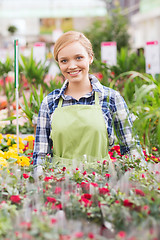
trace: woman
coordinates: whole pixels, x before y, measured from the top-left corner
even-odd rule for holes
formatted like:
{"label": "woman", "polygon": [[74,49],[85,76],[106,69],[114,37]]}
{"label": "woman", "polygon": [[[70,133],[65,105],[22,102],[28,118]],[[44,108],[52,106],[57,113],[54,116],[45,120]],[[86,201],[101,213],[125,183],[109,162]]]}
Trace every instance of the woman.
{"label": "woman", "polygon": [[108,144],[111,148],[114,143],[114,127],[120,146],[121,154],[123,155],[127,153],[133,155],[140,156],[138,149],[142,149],[132,136],[132,124],[127,106],[125,102],[118,92],[102,85],[95,76],[89,74],[89,67],[93,60],[93,52],[91,43],[81,32],[70,31],[63,34],[57,41],[54,48],[54,56],[64,77],[66,80],[61,89],[57,89],[46,96],[41,105],[38,119],[33,158],[34,160],[34,165],[41,165],[45,158],[46,154],[50,152],[53,144],[53,156],[59,157],[65,159],[78,159],[83,156],[93,157],[95,159],[104,159],[108,153]]}

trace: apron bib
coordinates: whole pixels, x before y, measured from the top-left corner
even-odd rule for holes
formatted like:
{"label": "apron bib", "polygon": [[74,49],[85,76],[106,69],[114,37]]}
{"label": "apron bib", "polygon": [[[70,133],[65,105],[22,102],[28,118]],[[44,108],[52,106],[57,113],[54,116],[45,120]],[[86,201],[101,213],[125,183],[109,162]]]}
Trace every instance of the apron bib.
{"label": "apron bib", "polygon": [[60,98],[58,105],[54,112],[51,125],[52,129],[51,132],[51,136],[53,143],[53,153],[55,157],[66,159],[77,159],[83,156],[91,157],[96,159],[101,158],[99,159],[105,158],[108,154],[108,136],[106,127],[101,107],[99,103],[99,97],[97,92],[95,92],[95,105],[73,105],[62,107],[63,98]]}

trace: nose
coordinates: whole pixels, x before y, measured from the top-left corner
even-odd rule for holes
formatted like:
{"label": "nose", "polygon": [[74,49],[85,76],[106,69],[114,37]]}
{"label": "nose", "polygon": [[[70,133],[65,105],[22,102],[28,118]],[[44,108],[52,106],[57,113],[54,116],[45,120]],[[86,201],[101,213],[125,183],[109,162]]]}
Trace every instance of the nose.
{"label": "nose", "polygon": [[68,66],[69,69],[75,69],[77,66],[75,61],[74,60],[70,60]]}

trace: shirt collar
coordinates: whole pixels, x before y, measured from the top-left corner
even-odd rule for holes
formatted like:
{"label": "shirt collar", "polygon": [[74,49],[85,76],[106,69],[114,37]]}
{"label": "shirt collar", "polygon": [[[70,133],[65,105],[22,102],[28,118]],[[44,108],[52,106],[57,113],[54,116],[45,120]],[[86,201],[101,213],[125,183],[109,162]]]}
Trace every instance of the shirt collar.
{"label": "shirt collar", "polygon": [[[92,95],[94,92],[98,92],[103,93],[104,89],[103,91],[103,86],[95,76],[91,74],[89,74],[89,78],[91,82],[92,88]],[[58,95],[57,95],[55,100],[60,98],[62,96],[64,99],[64,93],[68,85],[68,80],[65,80],[65,81],[62,86]]]}

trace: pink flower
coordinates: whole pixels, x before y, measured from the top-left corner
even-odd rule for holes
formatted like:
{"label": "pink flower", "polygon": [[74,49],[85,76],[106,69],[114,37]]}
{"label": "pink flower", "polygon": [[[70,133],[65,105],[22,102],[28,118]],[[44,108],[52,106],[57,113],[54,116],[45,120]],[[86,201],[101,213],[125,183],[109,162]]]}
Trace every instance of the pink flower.
{"label": "pink flower", "polygon": [[82,238],[83,236],[83,232],[77,232],[76,234],[75,232],[75,237],[78,238]]}
{"label": "pink flower", "polygon": [[60,187],[56,187],[54,193],[57,194],[61,193],[61,189],[62,190]]}
{"label": "pink flower", "polygon": [[150,214],[150,209],[148,205],[144,205],[143,208],[143,210],[147,212],[147,214]]}
{"label": "pink flower", "polygon": [[97,173],[93,172],[91,173],[94,175]]}
{"label": "pink flower", "polygon": [[66,167],[63,167],[62,170],[63,172],[66,171]]}
{"label": "pink flower", "polygon": [[57,221],[55,218],[51,218],[51,224],[55,224]]}
{"label": "pink flower", "polygon": [[92,233],[88,233],[88,238],[91,239],[95,239],[95,235]]}
{"label": "pink flower", "polygon": [[126,236],[126,232],[122,231],[120,231],[117,235],[119,238],[124,239]]}
{"label": "pink flower", "polygon": [[21,228],[22,227],[27,228],[25,229],[30,229],[31,227],[31,223],[29,222],[24,222],[26,221],[20,223]]}

